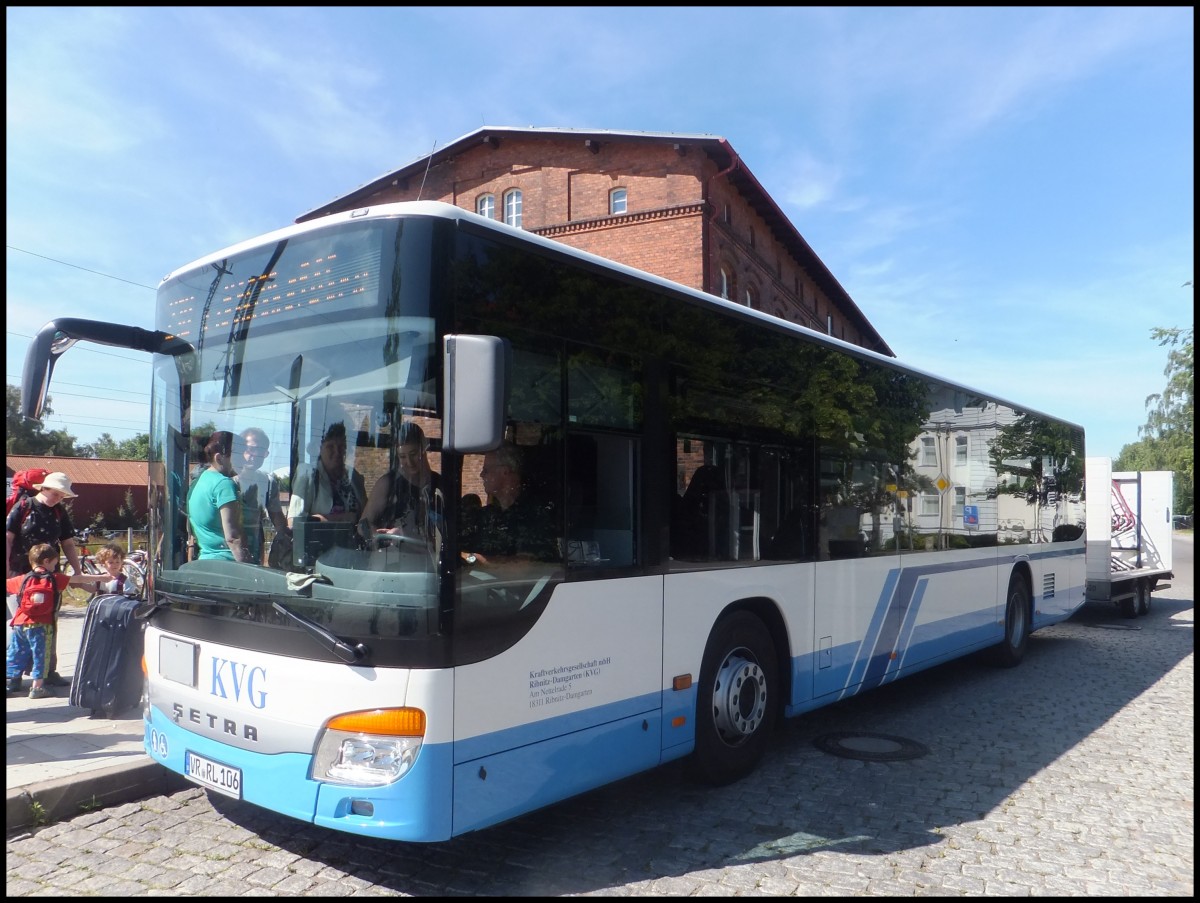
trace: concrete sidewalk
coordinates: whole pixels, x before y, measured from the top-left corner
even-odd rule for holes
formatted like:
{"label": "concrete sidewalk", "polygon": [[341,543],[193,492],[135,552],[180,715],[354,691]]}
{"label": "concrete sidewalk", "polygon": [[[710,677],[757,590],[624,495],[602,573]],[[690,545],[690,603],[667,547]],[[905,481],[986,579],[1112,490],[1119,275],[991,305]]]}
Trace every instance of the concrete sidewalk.
{"label": "concrete sidewalk", "polygon": [[[29,677],[25,677],[23,693],[6,699],[6,833],[35,825],[51,823],[94,808],[115,805],[191,785],[151,760],[143,749],[143,726],[141,708],[135,705],[112,718],[90,718],[90,711],[69,704],[69,687],[50,688],[52,695],[38,700],[28,699]],[[59,614],[59,673],[68,679],[74,675],[86,609],[66,604]]]}

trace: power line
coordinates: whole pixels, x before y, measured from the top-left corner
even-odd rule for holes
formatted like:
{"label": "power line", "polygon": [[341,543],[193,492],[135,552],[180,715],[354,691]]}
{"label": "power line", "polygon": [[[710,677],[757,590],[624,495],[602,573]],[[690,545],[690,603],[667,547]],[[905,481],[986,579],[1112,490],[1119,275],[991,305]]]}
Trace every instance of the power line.
{"label": "power line", "polygon": [[10,245],[6,245],[6,248],[40,258],[49,261],[88,272],[93,274],[123,282],[132,285],[148,289],[152,291],[156,291],[155,287],[149,286],[119,277],[93,270],[85,267],[60,260]]}
{"label": "power line", "polygon": [[[108,387],[107,391],[139,396],[139,399],[130,399],[112,398],[104,396],[52,391],[48,394],[52,397],[57,394],[72,395],[76,397],[94,398],[100,400],[134,404],[147,404],[151,393],[147,391],[126,390]],[[54,387],[71,386],[86,388],[98,388],[97,386],[86,384],[75,383],[63,380],[54,380]],[[6,378],[9,385],[19,386],[22,377],[18,375],[8,375]]]}

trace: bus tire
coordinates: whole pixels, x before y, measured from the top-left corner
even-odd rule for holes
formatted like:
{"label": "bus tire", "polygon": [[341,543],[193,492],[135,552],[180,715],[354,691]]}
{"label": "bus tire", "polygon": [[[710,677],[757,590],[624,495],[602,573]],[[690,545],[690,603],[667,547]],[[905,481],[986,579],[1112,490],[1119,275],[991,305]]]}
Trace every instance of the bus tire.
{"label": "bus tire", "polygon": [[1136,611],[1137,615],[1144,616],[1149,613],[1151,605],[1151,587],[1148,580],[1139,580],[1136,585],[1135,589]]}
{"label": "bus tire", "polygon": [[765,753],[778,711],[779,677],[774,645],[768,630],[759,618],[746,611],[738,611],[716,622],[703,657],[697,696],[695,749],[692,758],[692,772],[705,783],[722,786],[744,777],[755,769]]}
{"label": "bus tire", "polygon": [[1004,623],[1004,637],[1001,643],[994,648],[994,657],[997,664],[1002,667],[1016,667],[1023,659],[1027,649],[1030,632],[1031,618],[1030,592],[1024,580],[1019,575],[1013,575],[1010,579],[1006,600]]}

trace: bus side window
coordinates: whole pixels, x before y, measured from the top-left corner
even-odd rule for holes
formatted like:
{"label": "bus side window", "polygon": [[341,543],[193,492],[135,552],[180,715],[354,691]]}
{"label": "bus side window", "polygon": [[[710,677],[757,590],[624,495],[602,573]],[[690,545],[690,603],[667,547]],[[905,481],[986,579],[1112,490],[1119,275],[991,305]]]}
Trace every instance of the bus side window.
{"label": "bus side window", "polygon": [[608,567],[627,567],[636,563],[636,495],[638,459],[636,441],[630,437],[615,435],[574,433],[568,437],[567,522],[566,554],[568,567],[572,569],[601,566]]}

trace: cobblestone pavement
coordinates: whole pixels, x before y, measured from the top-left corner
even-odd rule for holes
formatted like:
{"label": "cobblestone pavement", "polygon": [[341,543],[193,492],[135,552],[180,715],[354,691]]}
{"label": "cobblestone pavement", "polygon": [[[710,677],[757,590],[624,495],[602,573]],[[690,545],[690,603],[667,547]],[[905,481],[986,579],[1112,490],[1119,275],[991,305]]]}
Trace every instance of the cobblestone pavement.
{"label": "cobblestone pavement", "polygon": [[[826,895],[1194,896],[1194,594],[1190,542],[1173,588],[1157,592],[1149,616],[1126,622],[1109,606],[1087,606],[1068,622],[1035,634],[1025,663],[1015,670],[997,670],[976,659],[952,663],[783,725],[762,768],[748,779],[721,789],[694,787],[676,764],[482,832],[431,846],[385,842],[319,829],[193,789],[79,816],[7,840],[7,895],[174,895],[343,896],[476,895]],[[813,740],[840,730],[906,737],[928,747],[928,755],[900,761],[865,761],[822,753]]]}

